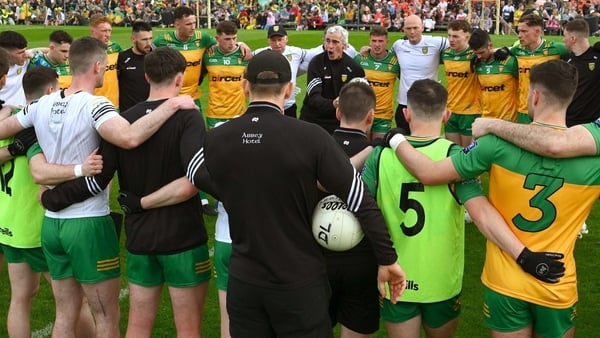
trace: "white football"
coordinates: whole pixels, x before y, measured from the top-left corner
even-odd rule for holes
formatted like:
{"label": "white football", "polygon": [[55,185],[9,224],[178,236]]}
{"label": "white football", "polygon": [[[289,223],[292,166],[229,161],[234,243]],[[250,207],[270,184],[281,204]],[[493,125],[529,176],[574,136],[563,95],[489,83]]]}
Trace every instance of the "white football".
{"label": "white football", "polygon": [[363,238],[364,234],[359,222],[352,212],[348,211],[345,203],[335,195],[331,195],[322,199],[317,205],[313,213],[312,226],[314,238],[320,245],[329,250],[336,251],[344,251],[349,250],[356,246]]}

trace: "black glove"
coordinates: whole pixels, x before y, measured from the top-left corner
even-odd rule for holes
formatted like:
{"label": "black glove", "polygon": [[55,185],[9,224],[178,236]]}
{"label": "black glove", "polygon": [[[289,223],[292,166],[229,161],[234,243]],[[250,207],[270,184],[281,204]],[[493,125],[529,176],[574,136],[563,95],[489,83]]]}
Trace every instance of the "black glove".
{"label": "black glove", "polygon": [[560,277],[564,276],[565,272],[564,263],[558,260],[564,258],[564,254],[551,252],[531,252],[526,246],[516,260],[523,270],[541,281],[548,283],[558,283]]}
{"label": "black glove", "polygon": [[600,52],[600,41],[599,41],[597,42],[593,45],[593,47],[594,51],[599,52]]}
{"label": "black glove", "polygon": [[480,59],[477,56],[473,55],[470,61],[470,69],[472,73],[475,73],[476,69],[476,66],[480,63]]}
{"label": "black glove", "polygon": [[507,59],[510,54],[510,50],[506,47],[504,47],[497,49],[494,53],[494,59],[497,61],[503,61]]}
{"label": "black glove", "polygon": [[25,155],[30,147],[37,142],[37,138],[33,127],[31,127],[21,131],[14,136],[13,143],[8,146],[7,148],[10,154],[14,157]]}
{"label": "black glove", "polygon": [[396,134],[400,134],[404,135],[406,134],[406,130],[403,128],[395,127],[397,128],[393,128],[388,131],[383,138],[382,142],[380,145],[387,147],[390,147],[389,141],[393,138],[392,137],[396,135]]}
{"label": "black glove", "polygon": [[118,196],[118,201],[123,211],[127,214],[133,214],[143,212],[143,209],[141,205],[141,198],[130,192],[125,191],[121,190]]}
{"label": "black glove", "polygon": [[383,146],[387,146],[384,143],[384,139],[379,137],[380,138],[376,138],[371,141],[371,145],[372,147]]}

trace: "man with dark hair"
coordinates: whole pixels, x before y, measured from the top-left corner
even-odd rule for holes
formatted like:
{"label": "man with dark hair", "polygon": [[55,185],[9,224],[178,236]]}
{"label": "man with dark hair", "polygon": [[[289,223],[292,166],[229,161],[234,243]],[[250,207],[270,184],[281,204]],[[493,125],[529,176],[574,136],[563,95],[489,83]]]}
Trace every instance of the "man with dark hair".
{"label": "man with dark hair", "polygon": [[387,51],[388,39],[388,34],[385,27],[377,25],[372,27],[369,35],[370,39],[369,45],[370,49],[368,56],[357,55],[354,59],[364,70],[367,78],[371,84],[377,98],[375,117],[371,130],[369,131],[371,139],[382,138],[391,127],[391,123],[394,117],[393,98],[394,90],[396,82],[400,75],[400,69],[396,54],[392,51]]}
{"label": "man with dark hair", "polygon": [[132,24],[132,32],[131,39],[133,46],[126,50],[119,53],[117,60],[117,74],[119,85],[119,106],[121,111],[124,112],[138,103],[146,100],[148,97],[150,86],[145,78],[144,71],[144,61],[145,55],[151,51],[152,37],[152,29],[151,25],[143,21],[137,21]]}
{"label": "man with dark hair", "polygon": [[473,52],[471,59],[471,67],[476,72],[479,85],[481,89],[480,94],[482,110],[480,114],[484,117],[492,117],[514,121],[516,120],[518,97],[518,66],[515,56],[508,55],[504,60],[496,59],[495,55],[496,49],[494,49],[488,33],[480,29],[475,29],[471,34],[468,43]]}
{"label": "man with dark hair", "polygon": [[39,66],[47,67],[52,69],[59,75],[59,83],[60,89],[65,89],[69,87],[71,83],[72,76],[68,62],[68,55],[73,39],[67,32],[60,30],[56,30],[51,33],[49,37],[50,42],[47,54],[40,51],[34,52],[30,62],[28,68]]}
{"label": "man with dark hair", "polygon": [[519,101],[517,118],[517,122],[524,123],[530,123],[531,119],[528,115],[528,101],[529,77],[530,71],[533,66],[546,61],[559,59],[567,54],[568,51],[563,43],[550,41],[543,38],[544,25],[544,21],[542,17],[536,14],[525,14],[519,19],[518,30],[519,43],[511,49],[510,53],[516,57],[519,69]]}
{"label": "man with dark hair", "polygon": [[100,96],[105,96],[114,106],[118,108],[119,100],[119,93],[117,73],[117,63],[118,53],[122,51],[121,46],[115,41],[110,39],[112,32],[112,20],[109,18],[100,14],[95,14],[90,17],[90,30],[91,36],[103,42],[107,47],[106,52],[108,55],[108,60],[104,77],[104,84],[100,87],[96,89],[94,94]]}
{"label": "man with dark hair", "polygon": [[23,106],[26,102],[25,95],[22,88],[22,78],[26,71],[31,56],[27,50],[27,41],[23,35],[17,32],[8,30],[0,32],[0,48],[4,49],[8,52],[10,59],[10,67],[6,78],[6,82],[4,86],[0,91],[0,100],[3,100],[7,104],[14,106]]}
{"label": "man with dark hair", "polygon": [[[346,202],[350,211],[355,212],[372,244],[379,267],[380,292],[384,282],[389,282],[394,302],[405,287],[403,271],[396,263],[397,259],[382,218],[371,195],[366,192],[357,172],[349,162],[347,157],[331,137],[318,126],[283,116],[284,101],[293,91],[290,65],[281,53],[268,50],[255,55],[248,65],[243,86],[251,101],[245,114],[214,129],[209,133],[203,147],[190,159],[187,176],[197,187],[210,182],[210,191],[216,194],[229,212],[232,243],[227,303],[232,337],[273,337],[278,336],[333,337],[328,312],[330,289],[322,253],[312,234],[311,217],[318,200],[317,180],[330,192],[339,196]],[[343,44],[341,40],[334,43],[329,36],[327,46]],[[249,191],[264,191],[260,199]],[[237,170],[251,164],[254,170]],[[237,175],[230,175],[233,169]]]}
{"label": "man with dark hair", "polygon": [[475,119],[481,115],[481,105],[480,100],[481,92],[475,71],[471,69],[470,64],[473,55],[473,51],[468,45],[471,29],[470,24],[465,20],[453,20],[448,25],[448,35],[449,47],[442,52],[441,59],[444,62],[448,93],[448,100],[447,105],[452,114],[445,124],[445,132],[446,138],[454,143],[464,147],[472,142],[471,125]]}
{"label": "man with dark hair", "polygon": [[309,65],[307,75],[307,90],[301,111],[300,119],[305,121],[314,123],[320,126],[331,134],[339,126],[339,122],[336,117],[335,113],[337,100],[336,100],[343,85],[356,77],[365,77],[364,71],[359,64],[344,52],[348,45],[348,31],[339,25],[328,27],[325,33],[324,42],[325,51],[312,59]]}
{"label": "man with dark hair", "polygon": [[[125,210],[130,212],[125,219],[127,258],[127,275],[130,293],[130,306],[127,330],[127,336],[138,337],[150,337],[163,284],[168,284],[178,336],[200,337],[203,308],[211,272],[207,243],[207,235],[202,216],[200,200],[196,190],[191,187],[185,201],[177,204],[146,210]],[[70,181],[45,192],[41,199],[46,208],[56,211],[100,193],[108,184],[117,170],[122,194],[144,196],[185,175],[185,161],[181,154],[190,154],[203,142],[205,126],[202,117],[196,109],[180,110],[171,118],[158,131],[139,147],[129,150],[115,146],[106,141],[102,142],[100,152],[104,160],[102,173],[93,177]],[[186,62],[180,53],[168,47],[159,47],[145,56],[145,72],[150,84],[150,93],[147,101],[138,104],[121,115],[131,123],[139,120],[168,99],[179,96]],[[159,164],[149,168],[145,165],[152,159]]]}
{"label": "man with dark hair", "polygon": [[563,41],[570,53],[562,58],[572,64],[578,69],[578,83],[574,98],[567,109],[566,122],[568,127],[579,124],[582,124],[594,121],[600,117],[600,43],[597,43],[592,47],[589,42],[589,24],[584,20],[580,19],[576,19],[567,22],[563,27],[564,33]]}
{"label": "man with dark hair", "polygon": [[[480,137],[470,147],[448,159],[434,162],[413,149],[400,134],[390,139],[390,144],[404,165],[425,184],[435,184],[475,177],[488,170],[490,174],[489,199],[507,222],[511,231],[526,246],[515,260],[513,255],[488,241],[482,281],[485,285],[484,295],[485,323],[492,331],[492,336],[508,335],[524,337],[540,336],[555,337],[570,337],[574,336],[577,300],[577,278],[573,250],[579,229],[600,195],[600,171],[596,158],[590,157],[556,160],[537,155],[493,135]],[[549,134],[556,130],[565,130],[566,110],[575,93],[577,84],[577,71],[574,66],[560,60],[551,60],[531,67],[529,94],[529,114],[537,127]],[[582,126],[597,141],[600,137],[600,132],[596,123]],[[531,252],[528,248],[541,252]]]}
{"label": "man with dark hair", "polygon": [[[191,99],[183,96],[170,99],[132,124],[120,116],[114,107],[106,98],[92,95],[94,89],[102,85],[107,62],[106,45],[96,38],[84,37],[74,41],[69,52],[69,57],[73,78],[71,86],[67,89],[47,95],[27,106],[19,113],[0,121],[0,138],[6,138],[25,128],[35,126],[39,144],[49,162],[53,164],[83,163],[87,156],[99,146],[100,136],[115,145],[126,148],[133,148],[143,143],[172,115],[179,109],[195,107]],[[119,335],[119,311],[118,302],[120,269],[119,248],[114,224],[108,214],[108,193],[104,192],[58,212],[46,211],[42,234],[42,246],[49,265],[56,306],[56,320],[52,332],[57,336],[72,336],[84,293],[88,300],[96,321],[98,337],[114,337]],[[73,169],[74,176],[83,176],[82,164],[76,164]]]}
{"label": "man with dark hair", "polygon": [[[377,262],[370,240],[365,236],[354,248],[343,252],[338,252],[322,249],[327,265],[327,272],[332,291],[329,309],[329,313],[333,326],[340,322],[341,328],[341,336],[364,337],[369,337],[379,329],[379,294],[373,282],[377,277]],[[332,135],[336,142],[344,151],[348,157],[352,157],[372,145],[367,136],[373,124],[376,104],[376,95],[365,78],[355,78],[343,86],[339,95],[339,103],[336,109],[336,115],[340,121],[340,127],[335,130]],[[321,193],[322,198],[330,193]]]}

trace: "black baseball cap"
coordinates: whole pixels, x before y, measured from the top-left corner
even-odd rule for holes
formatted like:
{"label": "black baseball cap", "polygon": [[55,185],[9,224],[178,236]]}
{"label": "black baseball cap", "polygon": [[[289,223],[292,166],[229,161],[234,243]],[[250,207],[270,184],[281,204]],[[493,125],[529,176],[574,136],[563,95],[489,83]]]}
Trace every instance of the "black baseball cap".
{"label": "black baseball cap", "polygon": [[[291,67],[287,59],[281,53],[271,50],[265,50],[252,57],[247,67],[245,77],[251,84],[263,84],[286,83],[291,81]],[[277,75],[264,78],[259,75],[266,71],[275,73]]]}
{"label": "black baseball cap", "polygon": [[270,38],[274,36],[287,36],[287,33],[283,26],[278,25],[274,25],[269,27],[267,36]]}

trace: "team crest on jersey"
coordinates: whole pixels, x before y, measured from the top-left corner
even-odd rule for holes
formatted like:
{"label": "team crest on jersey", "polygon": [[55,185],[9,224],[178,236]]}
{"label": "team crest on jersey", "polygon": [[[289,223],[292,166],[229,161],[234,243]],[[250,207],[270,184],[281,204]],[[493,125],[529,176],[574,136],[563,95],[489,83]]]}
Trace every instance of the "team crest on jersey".
{"label": "team crest on jersey", "polygon": [[598,118],[598,119],[594,121],[594,124],[598,127],[600,128],[600,118]]}
{"label": "team crest on jersey", "polygon": [[287,54],[289,55],[286,55],[286,57],[288,61],[292,61],[293,56],[291,54]]}
{"label": "team crest on jersey", "polygon": [[500,65],[498,68],[499,72],[502,73],[504,69],[504,66]]}
{"label": "team crest on jersey", "polygon": [[18,70],[17,68],[17,75],[21,74],[22,70],[23,70],[23,68],[19,68]]}
{"label": "team crest on jersey", "polygon": [[594,62],[590,62],[589,64],[588,62],[588,68],[590,71],[594,71],[595,67],[595,63]]}
{"label": "team crest on jersey", "polygon": [[393,67],[392,65],[388,65],[388,71],[392,71]]}
{"label": "team crest on jersey", "polygon": [[549,54],[549,53],[548,49],[544,49],[543,51],[543,55],[546,56],[550,55]]}
{"label": "team crest on jersey", "polygon": [[428,47],[422,47],[422,52],[423,54],[427,54],[428,52]]}
{"label": "team crest on jersey", "polygon": [[346,82],[348,75],[346,74],[342,74],[341,77],[342,82]]}
{"label": "team crest on jersey", "polygon": [[464,154],[467,154],[471,152],[478,144],[477,140],[474,140],[473,142],[462,150]]}

